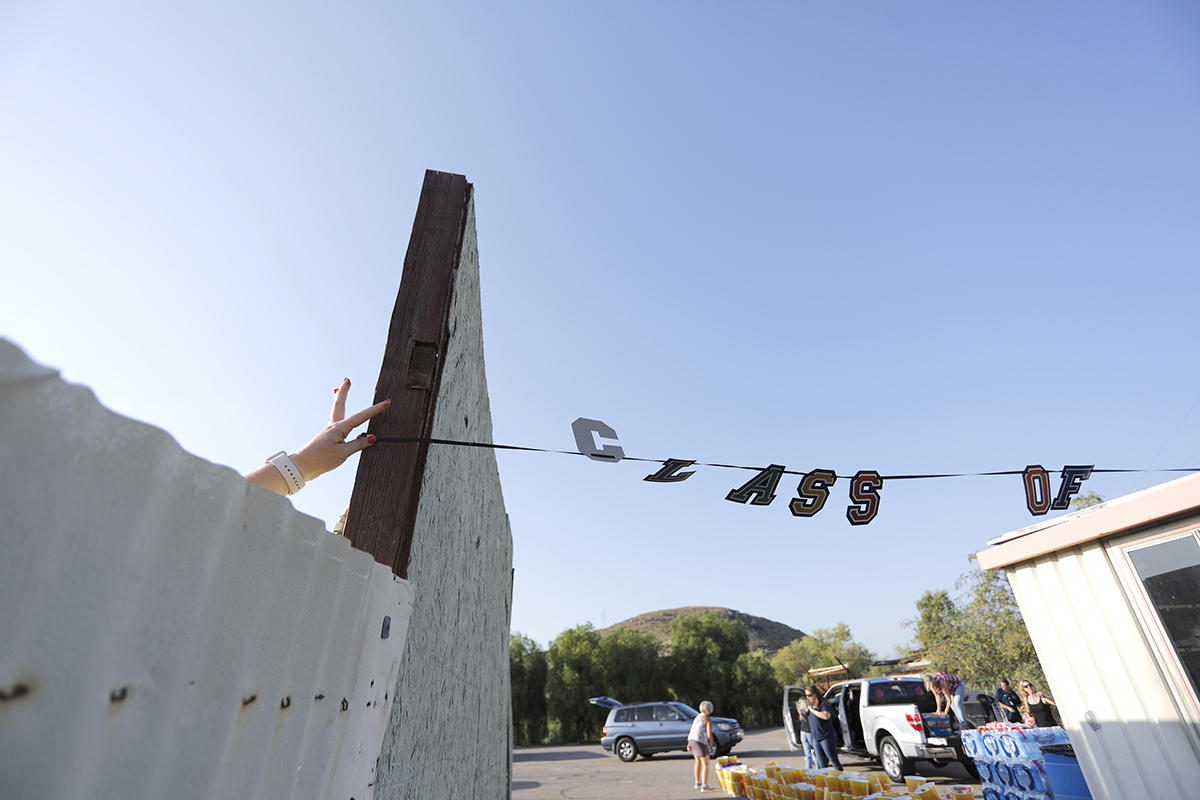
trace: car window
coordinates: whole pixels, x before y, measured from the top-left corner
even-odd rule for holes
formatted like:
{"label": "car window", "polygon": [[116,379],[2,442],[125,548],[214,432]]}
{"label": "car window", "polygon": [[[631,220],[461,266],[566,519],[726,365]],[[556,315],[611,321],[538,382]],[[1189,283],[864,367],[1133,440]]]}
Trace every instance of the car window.
{"label": "car window", "polygon": [[635,713],[635,721],[640,722],[645,722],[652,721],[653,711],[653,706],[639,706],[634,709]]}
{"label": "car window", "polygon": [[868,698],[868,705],[910,704],[921,701],[928,692],[922,681],[902,680],[873,683]]}
{"label": "car window", "polygon": [[670,705],[679,710],[685,719],[692,719],[698,715],[698,712],[694,709],[687,705],[679,702],[671,702]]}
{"label": "car window", "polygon": [[653,707],[654,709],[654,719],[657,721],[678,721],[684,718],[677,709],[669,705],[657,705]]}
{"label": "car window", "polygon": [[633,718],[632,715],[632,709],[628,708],[621,708],[617,710],[614,718],[614,722],[631,722]]}

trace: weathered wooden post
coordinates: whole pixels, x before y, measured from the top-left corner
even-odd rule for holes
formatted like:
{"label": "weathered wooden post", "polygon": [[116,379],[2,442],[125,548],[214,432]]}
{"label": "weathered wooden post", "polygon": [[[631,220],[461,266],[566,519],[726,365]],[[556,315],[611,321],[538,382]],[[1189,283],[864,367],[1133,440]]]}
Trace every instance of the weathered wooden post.
{"label": "weathered wooden post", "polygon": [[[415,585],[415,600],[390,719],[376,773],[376,798],[508,798],[510,793],[511,727],[508,649],[512,580],[512,544],[493,450],[414,443],[380,442],[362,453],[345,529],[348,539]],[[422,189],[374,398],[394,400],[390,410],[372,421],[369,430],[377,436],[491,442],[492,432],[483,356],[478,256],[472,188],[464,176],[428,171]]]}
{"label": "weathered wooden post", "polygon": [[[472,187],[462,175],[427,171],[418,204],[373,403],[389,397],[394,401],[386,414],[371,421],[369,432],[381,437],[431,437],[445,354],[450,336],[449,325],[450,306],[472,197]],[[369,448],[361,456],[344,533],[356,547],[372,554],[379,563],[390,564],[399,577],[408,576],[408,563],[429,444]]]}

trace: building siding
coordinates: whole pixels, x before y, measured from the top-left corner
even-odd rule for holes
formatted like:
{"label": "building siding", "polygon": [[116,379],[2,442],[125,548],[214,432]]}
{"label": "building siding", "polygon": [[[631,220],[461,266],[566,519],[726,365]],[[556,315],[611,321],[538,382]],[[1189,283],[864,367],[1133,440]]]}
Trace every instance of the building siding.
{"label": "building siding", "polygon": [[1134,797],[1152,797],[1158,800],[1184,800],[1195,797],[1200,781],[1200,751],[1197,747],[1196,720],[1188,718],[1175,703],[1104,542],[1099,540],[1011,566],[1006,570],[1059,709],[1095,800],[1121,800]]}
{"label": "building siding", "polygon": [[[88,389],[63,383],[54,371],[31,363],[13,344],[0,340],[0,603],[0,786],[4,797],[37,798],[371,798],[376,758],[388,719],[413,601],[413,587],[278,496],[253,486],[234,471],[186,454],[167,433],[103,409]],[[381,638],[383,617],[391,617],[389,638]]]}

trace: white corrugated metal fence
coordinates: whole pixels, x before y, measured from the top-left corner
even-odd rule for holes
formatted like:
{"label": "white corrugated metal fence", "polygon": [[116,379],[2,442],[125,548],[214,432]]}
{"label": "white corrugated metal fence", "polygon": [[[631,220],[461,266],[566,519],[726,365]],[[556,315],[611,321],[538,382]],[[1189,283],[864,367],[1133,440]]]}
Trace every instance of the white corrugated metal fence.
{"label": "white corrugated metal fence", "polygon": [[412,587],[313,519],[296,511],[288,500],[249,485],[238,473],[187,454],[165,432],[106,411],[86,388],[65,384],[54,371],[33,364],[10,342],[0,342],[0,797],[27,800],[85,798],[370,798],[379,747],[386,727],[413,601]]}

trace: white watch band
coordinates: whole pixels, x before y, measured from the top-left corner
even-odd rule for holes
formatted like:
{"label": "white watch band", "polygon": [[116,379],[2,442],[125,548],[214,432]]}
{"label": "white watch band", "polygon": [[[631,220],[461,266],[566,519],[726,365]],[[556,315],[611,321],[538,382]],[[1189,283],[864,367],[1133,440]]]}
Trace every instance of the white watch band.
{"label": "white watch band", "polygon": [[278,451],[265,461],[275,467],[284,478],[289,488],[288,494],[294,494],[304,487],[305,481],[300,471],[285,451]]}

